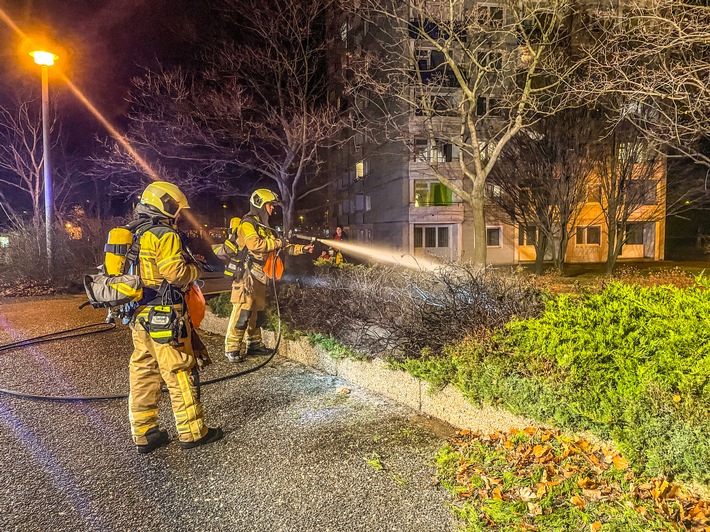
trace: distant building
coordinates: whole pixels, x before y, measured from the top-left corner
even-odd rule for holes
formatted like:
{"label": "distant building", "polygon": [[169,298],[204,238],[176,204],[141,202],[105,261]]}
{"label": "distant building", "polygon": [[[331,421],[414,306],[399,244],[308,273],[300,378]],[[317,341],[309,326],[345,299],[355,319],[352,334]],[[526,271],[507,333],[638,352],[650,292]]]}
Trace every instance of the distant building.
{"label": "distant building", "polygon": [[[464,187],[470,187],[459,168],[460,151],[448,134],[461,126],[457,116],[449,116],[444,112],[432,119],[433,129],[442,133],[433,141],[424,133],[423,118],[416,108],[411,108],[407,118],[411,140],[396,142],[382,138],[374,142],[355,132],[344,132],[344,144],[330,152],[328,174],[332,182],[328,207],[331,226],[343,225],[352,240],[393,247],[415,256],[429,254],[451,260],[471,260],[475,245],[486,245],[488,264],[513,264],[535,260],[536,228],[515,225],[495,205],[496,195],[501,193],[493,186],[487,186],[486,242],[477,244],[474,240],[473,219],[470,206],[462,201],[433,175],[430,163],[435,160],[448,176]],[[633,185],[644,189],[642,202],[630,217],[624,233],[626,241],[619,258],[662,260],[664,256],[666,164],[654,178]],[[342,90],[349,75],[349,60],[376,39],[383,37],[369,17],[347,16],[332,19],[330,25],[337,37],[329,66],[330,100],[344,112],[354,108],[360,113],[368,113],[368,99],[349,96]],[[567,247],[565,258],[567,263],[605,262],[607,255],[607,231],[602,210],[600,183],[591,175],[586,199],[581,205],[576,227]],[[424,38],[414,42],[420,71],[435,71],[442,60]],[[500,23],[507,14],[497,1],[475,2],[479,10],[485,10],[490,25]],[[492,116],[497,105],[493,90],[488,98],[479,97],[476,106],[478,115]],[[458,89],[453,82],[449,91],[444,83],[438,97],[455,101]],[[498,68],[500,54],[493,49],[485,58],[486,65]],[[410,24],[427,25],[410,14]],[[410,30],[410,39],[415,41],[418,35]],[[508,41],[500,46],[515,46]]]}

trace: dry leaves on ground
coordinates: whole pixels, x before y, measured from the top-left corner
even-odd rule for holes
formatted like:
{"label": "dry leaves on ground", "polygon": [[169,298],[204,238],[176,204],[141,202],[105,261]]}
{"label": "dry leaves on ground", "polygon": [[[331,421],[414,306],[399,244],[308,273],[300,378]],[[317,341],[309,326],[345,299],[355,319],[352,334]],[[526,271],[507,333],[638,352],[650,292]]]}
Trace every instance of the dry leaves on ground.
{"label": "dry leaves on ground", "polygon": [[[550,524],[555,521],[586,523],[584,528],[594,531],[602,529],[605,524],[634,523],[648,523],[649,529],[668,529],[710,531],[710,502],[693,496],[680,486],[662,478],[639,478],[629,467],[627,460],[616,451],[603,444],[563,435],[557,430],[529,427],[505,433],[497,432],[487,435],[461,431],[451,443],[454,451],[460,458],[455,474],[456,492],[459,500],[476,505],[476,514],[490,529],[497,529],[503,521],[519,518],[518,526],[528,530],[542,530],[540,523]],[[620,513],[625,521],[618,521]]]}

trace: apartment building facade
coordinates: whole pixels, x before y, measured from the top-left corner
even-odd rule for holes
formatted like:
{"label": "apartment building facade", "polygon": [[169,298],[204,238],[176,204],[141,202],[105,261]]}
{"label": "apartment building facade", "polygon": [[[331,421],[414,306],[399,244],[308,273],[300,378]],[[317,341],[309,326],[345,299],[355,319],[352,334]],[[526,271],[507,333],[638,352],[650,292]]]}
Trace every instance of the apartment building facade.
{"label": "apartment building facade", "polygon": [[[329,155],[328,173],[332,183],[328,208],[330,224],[343,226],[353,240],[373,245],[384,246],[415,256],[431,255],[453,261],[472,261],[475,245],[486,245],[488,264],[516,264],[535,260],[535,241],[539,236],[536,226],[524,226],[514,222],[495,206],[500,191],[494,186],[486,186],[486,242],[476,243],[472,208],[439,180],[432,168],[466,191],[472,189],[461,168],[461,148],[452,139],[461,127],[460,118],[444,112],[426,116],[413,106],[399,120],[405,120],[409,138],[392,139],[374,129],[369,135],[354,130],[344,133],[343,143]],[[627,220],[620,259],[662,260],[664,256],[665,212],[665,164],[652,180],[644,179],[645,198]],[[335,21],[338,36],[337,47],[330,65],[329,77],[333,80],[330,98],[346,112],[353,110],[360,114],[367,114],[371,103],[351,91],[346,95],[339,80],[349,77],[350,60],[375,40],[390,38],[368,18],[350,14]],[[608,240],[604,212],[604,196],[598,179],[590,174],[587,197],[580,204],[573,233],[564,255],[567,263],[605,262],[607,255]],[[435,72],[442,61],[436,49],[411,30],[409,34],[420,73]],[[476,2],[477,8],[486,15],[488,24],[499,24],[507,17],[504,7],[496,2]],[[492,91],[487,97],[479,96],[475,102],[477,115],[495,118],[496,100]],[[501,68],[502,56],[493,45],[477,55],[481,64],[492,69]],[[443,105],[455,106],[458,88],[444,81],[437,89],[437,99],[446,100]],[[410,24],[425,28],[427,23],[409,14]],[[549,242],[548,259],[559,242]],[[497,45],[510,48],[514,43],[503,41]]]}

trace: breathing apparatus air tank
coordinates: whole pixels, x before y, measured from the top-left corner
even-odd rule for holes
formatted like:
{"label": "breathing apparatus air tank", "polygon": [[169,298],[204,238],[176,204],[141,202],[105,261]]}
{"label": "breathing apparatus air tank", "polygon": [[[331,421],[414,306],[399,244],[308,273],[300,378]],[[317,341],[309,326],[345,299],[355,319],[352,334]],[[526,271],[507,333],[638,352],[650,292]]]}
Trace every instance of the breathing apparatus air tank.
{"label": "breathing apparatus air tank", "polygon": [[125,227],[116,227],[109,231],[107,243],[104,248],[105,253],[104,262],[104,270],[107,275],[117,276],[126,273],[124,270],[126,265],[126,255],[132,243],[133,237],[133,233]]}

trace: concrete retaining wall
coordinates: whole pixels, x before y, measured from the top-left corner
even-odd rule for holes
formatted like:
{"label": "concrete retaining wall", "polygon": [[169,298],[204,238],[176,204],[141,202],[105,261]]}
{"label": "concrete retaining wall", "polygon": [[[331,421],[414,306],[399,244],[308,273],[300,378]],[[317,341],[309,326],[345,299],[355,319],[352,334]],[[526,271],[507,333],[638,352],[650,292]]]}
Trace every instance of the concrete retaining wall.
{"label": "concrete retaining wall", "polygon": [[[476,406],[466,400],[458,389],[448,386],[438,391],[430,391],[428,383],[414,377],[405,372],[388,368],[386,363],[379,359],[364,362],[347,359],[336,360],[319,346],[312,346],[304,336],[295,340],[282,339],[278,354],[282,356],[338,377],[409,407],[421,414],[439,419],[459,428],[484,433],[540,425],[534,421],[491,406]],[[215,316],[209,309],[201,325],[202,330],[216,334],[225,335],[228,319]],[[264,338],[268,346],[274,344],[274,333],[264,330]]]}

